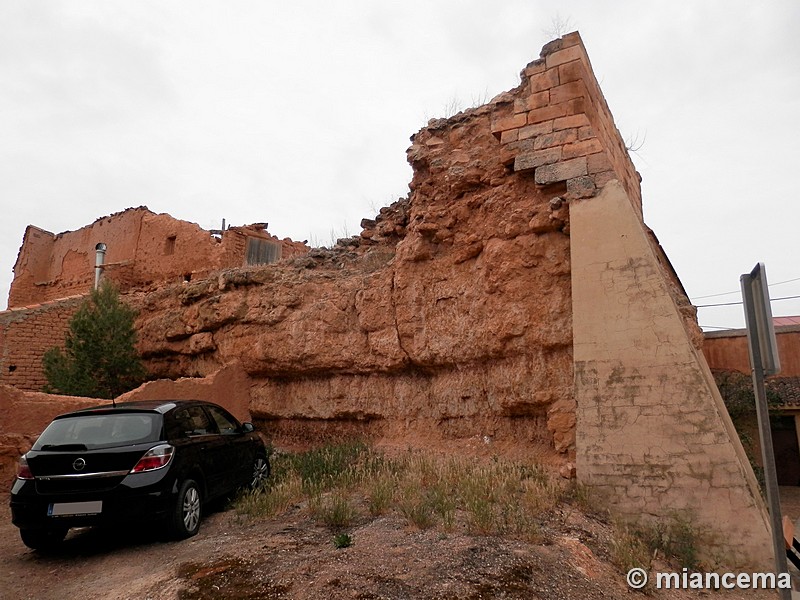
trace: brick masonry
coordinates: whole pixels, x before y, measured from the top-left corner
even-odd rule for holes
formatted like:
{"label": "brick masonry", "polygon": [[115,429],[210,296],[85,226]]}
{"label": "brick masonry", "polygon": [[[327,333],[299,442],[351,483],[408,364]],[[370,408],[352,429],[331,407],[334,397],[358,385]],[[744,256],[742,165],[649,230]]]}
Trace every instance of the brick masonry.
{"label": "brick masonry", "polygon": [[65,334],[70,320],[83,300],[84,296],[75,296],[52,302],[0,312],[0,384],[7,384],[23,390],[41,391],[46,383],[42,367],[42,357],[46,349],[55,346],[63,347]]}
{"label": "brick masonry", "polygon": [[[579,34],[575,31],[544,46],[539,59],[529,64],[521,73],[522,81],[513,100],[496,103],[492,126],[492,131],[501,143],[504,160],[518,172],[533,172],[536,182],[544,186],[567,182],[567,200],[591,196],[609,180],[616,179],[622,182],[638,213],[642,215],[640,180],[600,89]],[[594,185],[587,185],[586,177],[593,179]]]}

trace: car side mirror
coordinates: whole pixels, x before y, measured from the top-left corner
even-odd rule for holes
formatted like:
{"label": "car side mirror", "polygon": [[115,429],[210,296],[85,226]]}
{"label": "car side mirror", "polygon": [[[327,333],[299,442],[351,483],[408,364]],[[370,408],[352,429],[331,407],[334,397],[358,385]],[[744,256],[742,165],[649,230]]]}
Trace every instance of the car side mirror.
{"label": "car side mirror", "polygon": [[246,422],[242,424],[242,429],[243,433],[249,433],[255,431],[254,426],[251,422]]}

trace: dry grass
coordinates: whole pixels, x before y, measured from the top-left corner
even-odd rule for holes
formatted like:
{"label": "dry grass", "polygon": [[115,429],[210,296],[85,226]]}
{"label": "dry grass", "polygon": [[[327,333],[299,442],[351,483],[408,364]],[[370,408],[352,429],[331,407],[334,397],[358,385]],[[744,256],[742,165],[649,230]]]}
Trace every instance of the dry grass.
{"label": "dry grass", "polygon": [[527,539],[538,539],[543,517],[576,492],[546,472],[540,465],[500,459],[483,464],[467,458],[443,458],[411,452],[396,458],[388,458],[359,442],[349,442],[344,444],[324,447],[300,454],[272,456],[273,476],[259,491],[243,493],[234,505],[239,514],[253,516],[275,516],[295,504],[305,505],[312,518],[334,528],[347,527],[360,518],[393,513],[401,515],[412,525],[421,529],[435,527],[447,531],[459,529],[478,535],[503,535]]}

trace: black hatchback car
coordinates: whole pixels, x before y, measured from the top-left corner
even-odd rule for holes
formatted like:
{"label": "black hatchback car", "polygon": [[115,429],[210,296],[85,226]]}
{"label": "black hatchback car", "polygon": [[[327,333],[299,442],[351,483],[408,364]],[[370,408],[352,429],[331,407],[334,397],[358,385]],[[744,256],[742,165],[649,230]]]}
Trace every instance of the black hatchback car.
{"label": "black hatchback car", "polygon": [[241,424],[223,408],[212,403],[196,401],[154,401],[117,404],[81,410],[57,416],[46,428],[29,451],[20,459],[18,473],[11,490],[12,521],[20,530],[22,541],[30,548],[44,550],[53,548],[62,542],[69,528],[86,526],[160,520],[175,539],[187,538],[198,532],[205,504],[226,496],[245,486],[256,487],[269,475],[268,457],[263,442],[250,423]]}

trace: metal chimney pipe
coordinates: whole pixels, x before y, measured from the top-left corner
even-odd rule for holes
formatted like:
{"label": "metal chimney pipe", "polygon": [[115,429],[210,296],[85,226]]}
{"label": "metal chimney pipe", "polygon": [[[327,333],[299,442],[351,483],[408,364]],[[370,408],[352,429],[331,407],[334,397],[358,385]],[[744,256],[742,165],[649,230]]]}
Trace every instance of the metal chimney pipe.
{"label": "metal chimney pipe", "polygon": [[96,253],[95,274],[94,290],[99,288],[100,281],[102,272],[104,267],[106,248],[106,244],[100,242],[95,247]]}

